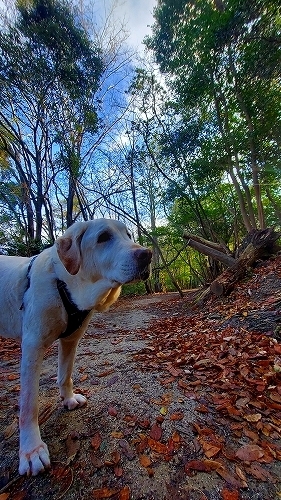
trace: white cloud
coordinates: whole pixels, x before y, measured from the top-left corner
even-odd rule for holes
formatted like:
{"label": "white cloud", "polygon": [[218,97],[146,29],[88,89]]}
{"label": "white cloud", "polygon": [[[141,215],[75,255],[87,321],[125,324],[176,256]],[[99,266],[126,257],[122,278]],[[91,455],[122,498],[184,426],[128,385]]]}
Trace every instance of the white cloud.
{"label": "white cloud", "polygon": [[137,49],[143,49],[142,42],[145,36],[151,33],[151,29],[150,26],[154,23],[153,14],[153,9],[156,4],[156,0],[123,0],[122,10],[125,16],[128,20],[128,29],[130,32],[130,34],[128,42],[132,45]]}
{"label": "white cloud", "polygon": [[123,27],[128,35],[127,44],[129,45],[135,50],[143,52],[144,50],[144,46],[142,42],[145,36],[151,33],[151,29],[150,26],[154,23],[153,12],[153,8],[157,5],[157,0],[89,0],[93,1],[93,5],[96,18],[103,25],[104,21],[109,17],[115,20],[116,27],[121,26]]}

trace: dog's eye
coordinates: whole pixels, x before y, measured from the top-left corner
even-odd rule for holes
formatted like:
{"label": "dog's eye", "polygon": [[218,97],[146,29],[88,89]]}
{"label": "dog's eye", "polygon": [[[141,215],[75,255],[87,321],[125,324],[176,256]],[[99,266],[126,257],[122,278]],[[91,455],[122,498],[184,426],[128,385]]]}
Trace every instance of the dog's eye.
{"label": "dog's eye", "polygon": [[108,241],[111,240],[112,236],[110,232],[106,231],[105,231],[103,232],[102,232],[99,236],[97,240],[98,243],[103,243]]}

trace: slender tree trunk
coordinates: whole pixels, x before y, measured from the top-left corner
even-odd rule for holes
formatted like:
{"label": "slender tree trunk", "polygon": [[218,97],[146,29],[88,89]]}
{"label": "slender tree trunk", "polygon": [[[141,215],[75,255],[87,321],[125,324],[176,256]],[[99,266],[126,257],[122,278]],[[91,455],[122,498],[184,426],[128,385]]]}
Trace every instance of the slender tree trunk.
{"label": "slender tree trunk", "polygon": [[251,117],[239,88],[238,78],[237,75],[230,45],[228,47],[228,52],[229,66],[232,76],[234,80],[234,89],[235,95],[239,104],[241,112],[243,113],[247,125],[248,131],[248,141],[250,150],[253,185],[256,199],[258,215],[259,225],[261,229],[265,228],[265,221],[264,214],[263,205],[261,197],[261,190],[259,178],[259,168],[257,162],[256,148],[255,144],[254,135],[254,129]]}
{"label": "slender tree trunk", "polygon": [[[228,118],[228,109],[224,94],[220,91],[219,99],[215,90],[214,77],[212,70],[211,72],[211,76],[213,87],[213,91],[215,106],[217,114],[217,118],[220,131],[226,150],[227,154],[228,170],[239,201],[240,210],[245,227],[248,232],[252,230],[255,226],[255,222],[249,216],[247,212],[245,201],[238,181],[234,172],[234,169],[232,157],[232,153],[233,145],[230,145],[230,137],[231,137]],[[251,200],[247,198],[249,212],[251,212],[252,206]],[[224,119],[223,121],[221,106],[221,102],[223,102],[224,108]]]}
{"label": "slender tree trunk", "polygon": [[75,186],[75,182],[71,173],[70,171],[69,175],[68,190],[67,202],[66,213],[66,222],[67,228],[71,226],[73,223],[73,208],[74,204]]}

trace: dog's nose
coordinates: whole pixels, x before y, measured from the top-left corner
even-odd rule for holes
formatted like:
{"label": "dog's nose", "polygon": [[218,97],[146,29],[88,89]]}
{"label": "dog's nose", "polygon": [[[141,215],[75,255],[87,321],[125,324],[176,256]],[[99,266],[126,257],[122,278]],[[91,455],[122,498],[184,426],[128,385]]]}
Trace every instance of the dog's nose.
{"label": "dog's nose", "polygon": [[150,249],[144,248],[140,248],[136,250],[135,249],[134,256],[139,264],[146,265],[150,264],[150,263],[152,259],[152,252]]}

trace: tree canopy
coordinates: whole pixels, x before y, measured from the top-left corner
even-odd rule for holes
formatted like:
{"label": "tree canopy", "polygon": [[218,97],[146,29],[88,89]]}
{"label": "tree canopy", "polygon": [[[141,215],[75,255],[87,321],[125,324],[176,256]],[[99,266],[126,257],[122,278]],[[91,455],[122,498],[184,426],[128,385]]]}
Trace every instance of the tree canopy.
{"label": "tree canopy", "polygon": [[[201,152],[207,152],[209,160],[208,170],[230,176],[238,197],[244,224],[247,230],[257,227],[265,227],[271,220],[266,220],[265,208],[267,196],[276,196],[274,183],[270,182],[280,167],[280,157],[279,153],[280,135],[280,7],[277,2],[258,1],[254,3],[247,0],[176,2],[165,0],[159,2],[155,12],[155,21],[152,37],[147,39],[147,44],[153,51],[162,71],[173,76],[171,87],[174,91],[175,97],[182,114],[193,112],[201,121],[201,132],[206,140]],[[206,170],[206,161],[202,158],[198,167],[204,177]]]}

